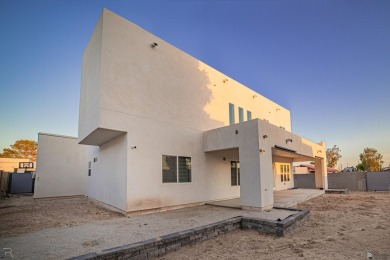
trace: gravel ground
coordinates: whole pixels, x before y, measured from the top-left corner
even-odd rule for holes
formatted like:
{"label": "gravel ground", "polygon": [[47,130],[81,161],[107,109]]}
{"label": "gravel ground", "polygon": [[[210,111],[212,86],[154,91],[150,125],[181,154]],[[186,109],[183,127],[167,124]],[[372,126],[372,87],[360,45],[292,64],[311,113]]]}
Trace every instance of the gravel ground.
{"label": "gravel ground", "polygon": [[0,200],[0,248],[11,248],[14,259],[63,259],[132,243],[212,223],[241,215],[273,220],[280,218],[283,219],[290,215],[291,211],[273,209],[269,212],[256,212],[210,206],[206,205],[143,215],[135,215],[126,217],[97,206],[90,200],[83,197],[55,199],[43,199],[35,200],[31,197],[19,196]]}
{"label": "gravel ground", "polygon": [[310,219],[292,233],[280,239],[274,236],[261,234],[252,230],[237,230],[192,246],[184,247],[177,251],[164,255],[163,259],[243,259],[355,259],[369,259],[367,254],[372,254],[372,259],[390,260],[390,193],[359,192],[346,195],[326,194],[300,204],[299,208],[308,208],[310,212]]}

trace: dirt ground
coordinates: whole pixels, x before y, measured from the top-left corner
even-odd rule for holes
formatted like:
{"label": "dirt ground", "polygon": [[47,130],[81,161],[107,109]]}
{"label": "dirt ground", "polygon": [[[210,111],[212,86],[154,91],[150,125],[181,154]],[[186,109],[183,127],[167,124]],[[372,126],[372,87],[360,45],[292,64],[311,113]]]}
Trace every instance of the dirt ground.
{"label": "dirt ground", "polygon": [[80,197],[37,199],[35,201],[31,195],[11,195],[11,197],[0,198],[0,238],[37,231],[53,227],[71,227],[95,221],[109,219],[123,216],[118,213],[108,210],[89,200],[84,197]]}
{"label": "dirt ground", "polygon": [[[213,239],[207,240],[196,245],[184,247],[177,251],[165,255],[162,259],[312,259],[367,259],[367,254],[372,253],[375,259],[390,259],[390,193],[359,192],[346,195],[326,194],[298,205],[301,208],[308,208],[310,212],[310,219],[292,233],[282,238],[261,234],[252,230],[238,230]],[[0,199],[0,240],[7,242],[11,236],[15,240],[26,237],[38,231],[53,231],[52,236],[62,230],[54,229],[59,228],[73,229],[87,234],[86,227],[91,226],[96,230],[103,226],[109,229],[122,228],[128,221],[121,214],[107,210],[94,202],[83,197],[76,197],[56,199],[43,199],[35,200],[30,196],[20,196]],[[117,247],[122,240],[115,240],[120,232],[107,230],[104,233],[111,234],[107,238],[109,243],[103,248]],[[36,251],[39,245],[29,242],[32,248],[26,251],[35,250],[38,257],[47,251]],[[63,237],[74,240],[75,246],[84,241],[81,237],[80,242],[74,237]],[[63,257],[55,257],[50,259],[66,258],[66,251]],[[153,221],[161,221],[161,215]],[[70,242],[62,241],[67,245],[72,246]],[[41,238],[35,242],[46,241]],[[157,224],[155,233],[160,229]],[[131,235],[134,231],[124,232]],[[78,238],[82,235],[74,232]],[[82,250],[77,255],[86,253]],[[98,249],[93,247],[91,252]],[[32,241],[27,239],[20,241]],[[139,216],[140,220],[145,217]]]}
{"label": "dirt ground", "polygon": [[360,192],[362,193],[351,193],[347,195],[326,194],[308,201],[299,205],[299,208],[308,208],[310,212],[310,219],[292,233],[282,238],[261,234],[252,230],[238,230],[200,243],[192,246],[184,247],[177,251],[165,255],[162,259],[368,259],[368,253],[372,254],[372,259],[390,259],[390,194],[386,193]]}

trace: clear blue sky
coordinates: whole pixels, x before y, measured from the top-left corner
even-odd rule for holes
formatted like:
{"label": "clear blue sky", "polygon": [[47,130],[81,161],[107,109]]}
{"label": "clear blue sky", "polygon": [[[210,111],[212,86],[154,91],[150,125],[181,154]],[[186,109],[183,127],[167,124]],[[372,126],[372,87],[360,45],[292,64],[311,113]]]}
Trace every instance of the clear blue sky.
{"label": "clear blue sky", "polygon": [[292,132],[317,142],[324,140],[330,148],[336,143],[341,149],[343,166],[357,164],[359,155],[365,147],[373,147],[383,154],[387,166],[390,161],[390,0],[314,1],[292,0],[204,1],[167,1],[161,0],[151,1],[39,0],[0,0],[0,149],[7,147],[19,139],[37,139],[37,132],[45,132],[77,136],[79,94],[82,54],[103,7],[107,8],[133,22],[163,39],[292,111]]}

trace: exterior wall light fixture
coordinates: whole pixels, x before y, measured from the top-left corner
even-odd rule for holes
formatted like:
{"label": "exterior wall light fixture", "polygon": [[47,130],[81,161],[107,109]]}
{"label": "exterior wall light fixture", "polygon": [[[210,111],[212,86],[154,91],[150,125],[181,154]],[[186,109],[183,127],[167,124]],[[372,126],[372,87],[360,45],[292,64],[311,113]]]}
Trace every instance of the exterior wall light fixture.
{"label": "exterior wall light fixture", "polygon": [[132,146],[131,149],[136,149],[137,147],[136,146]]}
{"label": "exterior wall light fixture", "polygon": [[293,140],[291,139],[286,139],[286,144],[289,142],[293,142]]}
{"label": "exterior wall light fixture", "polygon": [[264,153],[266,151],[264,149],[260,149],[259,152]]}
{"label": "exterior wall light fixture", "polygon": [[155,42],[154,41],[151,45],[152,48],[154,48],[158,46],[159,45]]}
{"label": "exterior wall light fixture", "polygon": [[263,139],[265,139],[269,137],[267,135],[263,135]]}

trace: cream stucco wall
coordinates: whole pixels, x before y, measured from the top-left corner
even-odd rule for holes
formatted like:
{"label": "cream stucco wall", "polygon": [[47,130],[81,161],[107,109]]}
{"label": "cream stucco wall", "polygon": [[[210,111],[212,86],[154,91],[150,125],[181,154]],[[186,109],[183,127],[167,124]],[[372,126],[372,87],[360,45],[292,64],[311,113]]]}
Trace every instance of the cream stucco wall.
{"label": "cream stucco wall", "polygon": [[[287,130],[291,131],[290,115],[289,111],[209,66],[194,58],[145,30],[104,8],[104,10],[84,54],[80,114],[80,141],[97,128],[108,129],[127,132],[128,126],[125,116],[134,116],[168,123],[174,126],[195,129],[203,131],[223,126],[229,125],[229,103],[233,103],[235,107],[235,118],[238,123],[238,107],[243,107],[246,121],[248,110],[252,112],[252,118],[259,118],[267,120],[274,125],[283,127]],[[85,94],[92,88],[97,91],[90,97]],[[159,45],[154,48],[150,47],[154,41]],[[91,79],[100,79],[99,83]],[[96,103],[100,107],[96,112]],[[100,74],[96,71],[100,66]]]}
{"label": "cream stucco wall", "polygon": [[101,74],[101,61],[102,39],[102,33],[103,19],[102,15],[99,19],[86,48],[82,60],[82,71],[80,95],[79,118],[79,124],[78,133],[79,141],[84,139],[88,135],[95,130],[99,124],[99,105]]}
{"label": "cream stucco wall", "polygon": [[[247,110],[251,111],[253,118],[262,118],[279,127],[291,130],[289,111],[225,75],[185,53],[136,25],[109,11],[105,8],[83,56],[83,74],[81,87],[79,139],[81,143],[96,145],[96,148],[89,148],[88,161],[93,161],[94,156],[99,158],[97,164],[92,164],[94,168],[92,176],[88,178],[88,195],[123,210],[131,211],[172,206],[228,198],[238,197],[241,189],[230,184],[230,160],[239,160],[238,151],[226,151],[219,154],[205,154],[203,148],[203,131],[229,125],[229,103],[235,104],[235,118],[238,123],[238,107],[244,108],[244,119],[247,120]],[[192,160],[192,183],[162,183],[162,155],[189,156]],[[119,188],[120,192],[118,196],[97,194],[98,189],[112,177],[118,183],[126,183],[126,206],[123,206],[123,187]],[[112,158],[103,162],[103,158],[113,156],[108,153],[102,154],[102,147],[113,141],[118,134],[126,133],[127,140],[116,141],[114,155],[127,155],[125,171],[122,159]],[[113,176],[103,174],[105,168],[109,168],[115,164],[119,168],[113,172]],[[150,47],[154,41],[159,45],[154,48]],[[90,97],[89,91],[94,92]]]}
{"label": "cream stucco wall", "polygon": [[43,133],[39,133],[38,138],[38,147],[37,164],[34,195],[34,198],[51,197],[63,196],[84,195],[87,175],[87,168],[85,163],[86,159],[86,146],[78,145],[77,138],[73,137],[55,135]]}
{"label": "cream stucco wall", "polygon": [[[208,155],[203,152],[202,141],[203,143],[203,133],[194,129],[173,127],[167,123],[134,117],[131,121],[134,122],[129,129],[128,140],[128,174],[127,185],[128,189],[127,198],[128,203],[127,207],[128,211],[141,210],[152,208],[157,208],[215,200],[225,198],[239,197],[239,187],[231,186],[230,179],[230,161],[234,160],[238,161],[238,153],[233,151],[227,151],[219,154]],[[191,183],[162,183],[162,155],[170,155],[191,157],[192,179]]]}
{"label": "cream stucco wall", "polygon": [[[291,129],[290,112],[284,108],[218,71],[178,49],[154,35],[108,10],[104,9],[84,53],[80,100],[79,143],[95,146],[87,148],[86,162],[91,162],[91,175],[87,179],[86,195],[104,202],[124,211],[132,211],[173,206],[241,196],[242,205],[266,208],[273,204],[273,162],[276,158],[271,149],[274,145],[286,145],[311,156],[323,147],[290,133]],[[188,183],[162,183],[162,155],[187,156],[192,160],[192,181]],[[252,112],[252,119],[259,119],[229,126],[229,102],[235,105],[235,124],[239,119],[238,107],[244,109],[244,121],[248,120],[246,111]],[[241,187],[231,186],[230,164],[232,160],[241,162],[242,179]],[[239,128],[240,134],[233,136],[229,133],[220,135],[221,128],[233,129]],[[217,134],[203,132],[218,128]],[[266,139],[261,138],[264,132],[273,137]],[[294,143],[286,144],[285,138],[292,138]],[[206,152],[208,144],[213,149],[211,153]],[[259,149],[267,151],[259,156]],[[156,47],[152,48],[151,43],[158,43]]]}
{"label": "cream stucco wall", "polygon": [[126,204],[127,182],[127,135],[123,134],[98,147],[88,147],[86,165],[91,164],[91,175],[87,177],[86,195],[92,198],[103,202],[123,211],[127,211]]}

